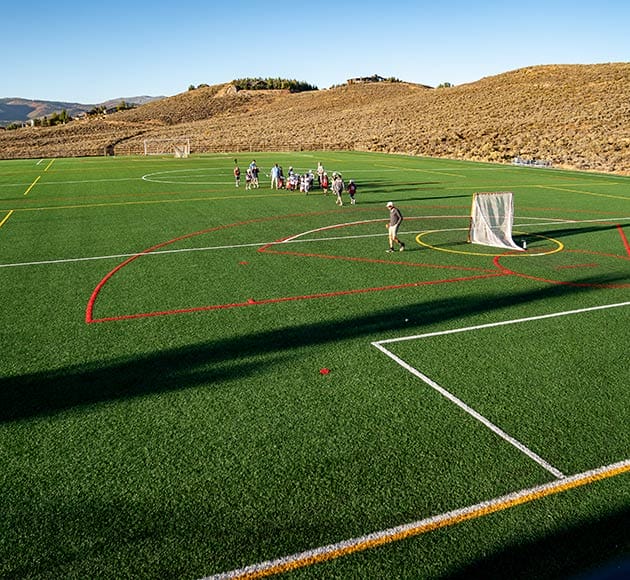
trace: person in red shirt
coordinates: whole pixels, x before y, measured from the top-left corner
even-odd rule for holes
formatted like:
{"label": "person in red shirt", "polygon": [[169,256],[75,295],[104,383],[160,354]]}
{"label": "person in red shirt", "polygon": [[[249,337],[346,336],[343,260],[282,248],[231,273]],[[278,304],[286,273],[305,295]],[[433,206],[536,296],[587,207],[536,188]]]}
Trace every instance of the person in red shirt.
{"label": "person in red shirt", "polygon": [[355,196],[357,188],[355,182],[351,179],[348,184],[347,189],[347,191],[350,197],[351,202],[352,206],[356,204]]}
{"label": "person in red shirt", "polygon": [[[238,187],[239,187],[240,183],[240,169],[238,165],[238,164],[235,164],[234,170],[235,186]],[[236,163],[236,159],[235,162]]]}
{"label": "person in red shirt", "polygon": [[328,195],[328,191],[329,183],[328,176],[326,172],[324,172],[322,178],[321,182],[321,186],[325,195]]}

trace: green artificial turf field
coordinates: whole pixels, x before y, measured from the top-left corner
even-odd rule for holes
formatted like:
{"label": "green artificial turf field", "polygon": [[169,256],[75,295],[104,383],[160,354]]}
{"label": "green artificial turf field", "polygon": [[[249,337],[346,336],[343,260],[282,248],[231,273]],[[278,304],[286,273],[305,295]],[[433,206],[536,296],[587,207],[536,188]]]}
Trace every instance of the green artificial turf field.
{"label": "green artificial turf field", "polygon": [[[254,157],[261,168],[260,188],[234,187],[234,155],[0,161],[0,504],[0,578],[198,578],[280,575],[293,578],[557,578],[623,564],[630,555],[630,378],[627,351],[630,310],[630,179],[619,176],[364,153],[298,152],[237,154],[242,173]],[[471,244],[466,241],[474,192],[514,192],[514,240],[525,253]],[[270,189],[268,173],[274,162],[302,173],[318,164],[358,182],[357,205],[335,206],[333,195]],[[406,216],[400,234],[407,250],[387,255],[387,201],[393,201]]]}

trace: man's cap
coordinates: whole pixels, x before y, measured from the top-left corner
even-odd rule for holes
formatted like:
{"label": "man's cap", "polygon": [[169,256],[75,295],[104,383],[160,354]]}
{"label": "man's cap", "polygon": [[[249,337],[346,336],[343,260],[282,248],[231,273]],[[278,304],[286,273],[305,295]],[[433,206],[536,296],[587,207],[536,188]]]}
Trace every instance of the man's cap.
{"label": "man's cap", "polygon": [[394,205],[393,202],[389,201],[388,203],[387,201],[386,207],[392,207]]}

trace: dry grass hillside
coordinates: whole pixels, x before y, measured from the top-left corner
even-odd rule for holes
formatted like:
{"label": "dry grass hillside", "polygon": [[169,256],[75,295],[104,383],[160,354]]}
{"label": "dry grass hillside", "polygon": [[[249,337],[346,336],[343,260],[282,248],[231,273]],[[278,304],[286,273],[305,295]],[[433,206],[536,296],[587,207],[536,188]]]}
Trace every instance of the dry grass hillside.
{"label": "dry grass hillside", "polygon": [[192,153],[218,151],[322,149],[350,149],[508,163],[515,156],[548,160],[561,167],[630,174],[630,63],[609,64],[536,66],[513,71],[456,87],[433,89],[406,83],[355,84],[324,90],[293,94],[282,91],[236,91],[230,84],[201,88],[98,119],[83,120],[52,128],[30,128],[0,132],[0,157],[5,158],[103,155],[106,151],[117,155],[142,153],[145,138],[190,136]]}

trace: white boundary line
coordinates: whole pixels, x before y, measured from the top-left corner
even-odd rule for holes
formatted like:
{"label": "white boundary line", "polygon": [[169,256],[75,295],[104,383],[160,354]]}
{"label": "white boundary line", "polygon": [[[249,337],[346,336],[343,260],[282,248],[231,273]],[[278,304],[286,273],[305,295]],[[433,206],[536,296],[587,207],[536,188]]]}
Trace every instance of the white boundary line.
{"label": "white boundary line", "polygon": [[[370,234],[306,239],[300,239],[300,236],[328,229],[332,229],[337,226],[328,227],[303,233],[281,241],[265,242],[257,242],[242,244],[203,247],[174,249],[168,250],[158,250],[151,252],[120,254],[74,258],[56,259],[39,261],[15,263],[0,264],[0,268],[31,266],[69,263],[76,262],[126,258],[135,256],[144,257],[157,256],[169,254],[221,250],[226,250],[253,247],[260,247],[272,245],[277,246],[282,244],[307,243],[312,243],[356,239],[362,239],[376,237],[386,237],[387,233]],[[410,235],[422,233],[426,230],[404,232]]]}
{"label": "white boundary line", "polygon": [[628,306],[630,306],[630,301],[625,302],[602,305],[552,313],[523,318],[507,320],[467,327],[451,329],[443,331],[439,331],[417,335],[381,340],[372,343],[374,346],[404,341],[420,339],[481,329],[521,323],[525,322],[565,316],[586,312]]}
{"label": "white boundary line", "polygon": [[470,520],[506,509],[610,477],[628,472],[630,465],[630,459],[601,467],[548,483],[514,492],[492,499],[413,522],[383,530],[276,559],[262,562],[234,570],[205,577],[201,580],[232,580],[238,578],[260,578],[293,570],[408,538],[440,528]]}
{"label": "white boundary line", "polygon": [[[336,229],[340,227],[372,222],[383,222],[383,219],[375,219],[348,223],[336,224],[300,233],[281,241],[264,242],[192,248],[185,248],[166,250],[158,250],[147,253],[143,252],[137,253],[118,254],[98,256],[60,259],[15,263],[0,264],[0,268],[57,264],[86,261],[127,258],[137,256],[156,256],[167,254],[217,250],[223,250],[295,243],[307,243],[369,238],[376,237],[387,237],[386,233],[338,236],[322,238],[301,239],[301,236],[322,231]],[[437,218],[445,216],[423,216],[419,219],[426,219]],[[405,232],[409,235],[421,233],[426,230]],[[465,217],[467,216],[446,216],[453,218]],[[407,218],[411,221],[414,218]]]}

